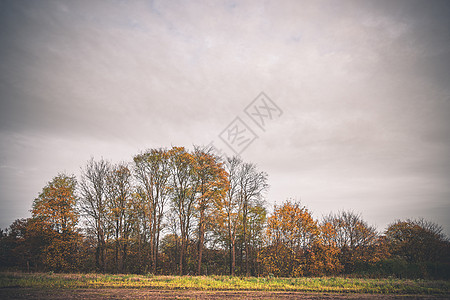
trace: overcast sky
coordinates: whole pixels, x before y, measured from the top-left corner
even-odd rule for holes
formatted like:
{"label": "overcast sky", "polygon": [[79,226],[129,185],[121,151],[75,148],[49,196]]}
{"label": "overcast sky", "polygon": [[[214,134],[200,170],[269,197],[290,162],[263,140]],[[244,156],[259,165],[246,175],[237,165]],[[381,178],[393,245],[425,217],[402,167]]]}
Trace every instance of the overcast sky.
{"label": "overcast sky", "polygon": [[[47,182],[60,172],[80,174],[80,169],[90,157],[105,158],[115,162],[132,160],[132,156],[148,148],[213,144],[230,155],[234,152],[218,137],[237,116],[257,137],[241,154],[244,160],[253,162],[269,174],[270,191],[267,195],[268,207],[281,203],[288,198],[300,200],[319,218],[332,211],[353,210],[380,230],[396,219],[424,217],[442,225],[449,236],[450,229],[450,1],[72,1],[0,1],[0,227],[4,228],[17,218],[29,217],[32,203]],[[263,91],[283,113],[268,119],[263,130],[252,121],[244,110]]]}

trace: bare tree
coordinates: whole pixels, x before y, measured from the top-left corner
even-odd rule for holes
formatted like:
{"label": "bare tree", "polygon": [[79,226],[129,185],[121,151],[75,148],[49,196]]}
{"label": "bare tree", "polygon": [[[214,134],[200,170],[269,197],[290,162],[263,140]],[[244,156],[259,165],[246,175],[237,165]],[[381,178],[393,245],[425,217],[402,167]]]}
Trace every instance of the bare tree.
{"label": "bare tree", "polygon": [[367,260],[367,256],[370,255],[368,248],[377,242],[378,234],[375,227],[368,225],[366,221],[364,221],[360,215],[350,211],[343,211],[336,214],[331,214],[323,218],[323,224],[329,223],[335,233],[332,238],[336,245],[341,251],[341,261],[347,272],[352,272],[355,261],[362,261]]}
{"label": "bare tree", "polygon": [[134,157],[135,169],[135,175],[138,182],[138,194],[140,197],[150,232],[150,253],[152,269],[153,274],[157,272],[158,262],[158,252],[162,220],[165,206],[169,195],[169,185],[170,173],[168,161],[168,152],[163,149],[152,149]]}
{"label": "bare tree", "polygon": [[96,252],[95,258],[96,262],[96,267],[104,273],[106,270],[106,263],[105,259],[106,253],[106,241],[105,237],[106,233],[107,213],[107,195],[106,191],[107,185],[107,177],[111,170],[111,166],[109,162],[102,159],[96,162],[92,157],[87,163],[84,169],[82,169],[82,174],[80,184],[80,191],[81,197],[80,201],[81,209],[87,220],[97,239]]}
{"label": "bare tree", "polygon": [[262,198],[264,192],[268,189],[267,178],[267,173],[258,171],[256,165],[252,163],[244,163],[239,173],[239,196],[241,200],[242,206],[243,241],[244,241],[245,256],[246,274],[248,277],[250,274],[249,266],[250,258],[248,228],[248,217],[251,205]]}
{"label": "bare tree", "polygon": [[220,213],[217,219],[219,222],[226,230],[228,238],[229,252],[230,275],[235,275],[236,257],[236,238],[242,210],[242,202],[239,196],[240,187],[239,182],[239,170],[243,162],[239,156],[235,156],[226,159],[225,168],[228,174],[228,178],[229,188],[226,193],[224,201],[217,202],[217,211]]}
{"label": "bare tree", "polygon": [[268,189],[267,180],[267,174],[263,172],[259,172],[254,164],[248,163],[244,163],[239,156],[226,158],[225,169],[228,174],[228,181],[229,187],[222,201],[216,201],[216,220],[219,226],[216,228],[216,232],[220,234],[227,233],[224,239],[228,245],[229,251],[230,274],[234,276],[236,265],[236,239],[241,230],[243,237],[246,260],[246,274],[249,275],[249,266],[250,258],[248,230],[249,222],[248,217],[253,206],[260,206],[263,193]]}
{"label": "bare tree", "polygon": [[169,152],[169,162],[171,174],[172,207],[178,217],[181,239],[181,243],[179,261],[179,274],[183,275],[185,256],[189,239],[189,235],[195,207],[195,192],[197,189],[197,181],[194,180],[193,173],[193,160],[192,155],[185,150],[184,147],[173,147]]}
{"label": "bare tree", "polygon": [[441,226],[433,222],[421,218],[417,219],[398,220],[390,224],[386,230],[385,234],[391,253],[395,256],[403,258],[410,262],[415,263],[428,261],[429,262],[442,262],[448,260],[449,241],[442,232],[443,230]]}
{"label": "bare tree", "polygon": [[108,215],[109,223],[114,235],[115,243],[114,251],[115,271],[118,272],[123,272],[124,268],[124,261],[126,261],[128,240],[133,224],[133,207],[132,198],[133,194],[132,177],[131,173],[126,163],[120,163],[112,167],[107,177],[107,184],[106,188],[108,201],[107,204],[109,214]]}
{"label": "bare tree", "polygon": [[366,246],[374,242],[377,235],[376,230],[373,226],[369,226],[362,218],[360,215],[350,211],[343,211],[336,214],[331,214],[325,217],[323,221],[325,223],[330,223],[333,227],[336,233],[335,240],[336,245],[340,248],[356,249],[358,247]]}

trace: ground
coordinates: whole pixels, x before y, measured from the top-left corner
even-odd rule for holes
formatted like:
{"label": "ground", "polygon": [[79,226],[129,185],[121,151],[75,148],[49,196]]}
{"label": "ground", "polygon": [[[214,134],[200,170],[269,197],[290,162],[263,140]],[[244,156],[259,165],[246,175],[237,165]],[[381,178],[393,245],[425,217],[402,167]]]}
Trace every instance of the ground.
{"label": "ground", "polygon": [[44,289],[13,287],[7,287],[5,288],[0,288],[0,299],[63,299],[67,300],[76,299],[171,299],[270,299],[337,299],[406,299],[444,299],[445,296],[404,295],[357,294],[317,293],[291,292],[240,291],[193,291],[185,290],[181,291],[173,290],[158,290],[142,288],[136,289],[123,288],[87,289]]}

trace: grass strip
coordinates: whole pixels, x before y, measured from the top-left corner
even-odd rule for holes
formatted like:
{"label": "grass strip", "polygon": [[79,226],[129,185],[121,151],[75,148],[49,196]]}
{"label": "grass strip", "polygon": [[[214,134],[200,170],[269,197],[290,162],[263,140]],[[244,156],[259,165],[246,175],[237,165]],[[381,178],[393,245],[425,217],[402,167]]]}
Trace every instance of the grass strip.
{"label": "grass strip", "polygon": [[345,278],[347,277],[293,278],[236,277],[226,276],[159,276],[147,275],[73,274],[33,273],[25,273],[3,272],[0,276],[0,288],[12,287],[25,288],[59,289],[64,288],[70,289],[87,288],[140,288],[177,290],[184,289],[204,291],[277,291],[353,293],[388,294],[429,295],[450,295],[450,282],[442,280],[419,280],[397,279],[390,278],[384,279]]}

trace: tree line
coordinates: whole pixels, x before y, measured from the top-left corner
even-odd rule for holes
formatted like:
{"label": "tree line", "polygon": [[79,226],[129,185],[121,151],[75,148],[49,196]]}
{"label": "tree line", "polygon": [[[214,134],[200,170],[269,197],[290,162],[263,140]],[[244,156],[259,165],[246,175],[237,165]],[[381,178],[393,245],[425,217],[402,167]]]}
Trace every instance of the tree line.
{"label": "tree line", "polygon": [[52,179],[33,202],[30,218],[17,220],[0,233],[0,268],[9,270],[71,272],[84,272],[197,275],[222,274],[254,276],[280,276],[287,277],[356,274],[371,276],[385,276],[449,278],[450,244],[439,225],[422,219],[394,221],[384,232],[379,232],[359,215],[349,210],[327,215],[320,220],[314,219],[310,211],[298,202],[287,200],[269,215],[264,199],[268,187],[268,175],[252,163],[245,162],[239,157],[219,157],[211,148],[197,147],[190,151],[183,147],[173,147],[169,149],[151,149],[134,156],[131,162],[112,163],[103,159],[90,159],[81,169],[81,176],[59,174]]}

